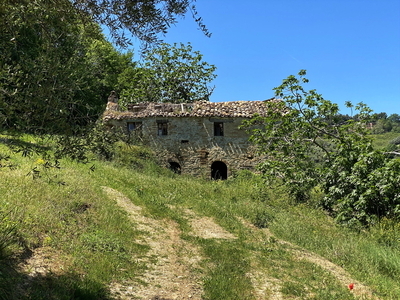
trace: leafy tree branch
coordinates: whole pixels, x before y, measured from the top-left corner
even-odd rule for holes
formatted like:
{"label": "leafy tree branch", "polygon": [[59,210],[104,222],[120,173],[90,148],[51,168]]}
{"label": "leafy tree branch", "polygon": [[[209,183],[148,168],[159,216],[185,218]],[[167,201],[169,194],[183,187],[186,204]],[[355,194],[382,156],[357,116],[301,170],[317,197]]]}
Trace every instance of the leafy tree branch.
{"label": "leafy tree branch", "polygon": [[252,133],[251,140],[259,147],[259,151],[268,158],[259,167],[269,181],[279,178],[289,193],[297,201],[308,201],[312,189],[319,187],[326,194],[319,204],[325,209],[335,216],[338,222],[350,225],[361,224],[365,225],[370,224],[383,217],[400,218],[400,193],[398,189],[400,178],[399,168],[400,160],[392,159],[384,152],[373,149],[367,125],[370,121],[372,112],[365,104],[360,103],[355,106],[349,102],[345,104],[357,112],[357,117],[344,121],[340,118],[338,105],[325,99],[314,90],[306,91],[302,85],[308,83],[305,70],[301,70],[297,77],[292,75],[283,81],[282,85],[274,89],[278,100],[270,101],[266,103],[269,112],[266,117],[257,116],[243,125]]}

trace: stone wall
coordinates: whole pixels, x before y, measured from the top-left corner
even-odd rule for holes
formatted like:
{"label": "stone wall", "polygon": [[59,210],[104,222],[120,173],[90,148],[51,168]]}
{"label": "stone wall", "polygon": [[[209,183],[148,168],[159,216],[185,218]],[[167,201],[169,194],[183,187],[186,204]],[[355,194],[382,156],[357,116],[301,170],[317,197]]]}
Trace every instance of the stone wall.
{"label": "stone wall", "polygon": [[[192,116],[188,117],[155,117],[137,118],[118,120],[112,120],[111,124],[128,128],[127,124],[131,122],[136,124],[141,121],[142,126],[135,132],[140,135],[144,142],[150,146],[156,153],[161,163],[168,166],[172,163],[179,164],[182,173],[190,174],[207,178],[211,178],[211,167],[214,162],[223,162],[227,167],[227,176],[231,175],[234,170],[247,169],[253,170],[260,161],[255,152],[255,148],[248,141],[249,136],[246,131],[239,128],[244,118],[229,118],[195,117]],[[214,136],[214,123],[223,123],[223,136]],[[158,135],[159,123],[167,124],[167,135]]]}

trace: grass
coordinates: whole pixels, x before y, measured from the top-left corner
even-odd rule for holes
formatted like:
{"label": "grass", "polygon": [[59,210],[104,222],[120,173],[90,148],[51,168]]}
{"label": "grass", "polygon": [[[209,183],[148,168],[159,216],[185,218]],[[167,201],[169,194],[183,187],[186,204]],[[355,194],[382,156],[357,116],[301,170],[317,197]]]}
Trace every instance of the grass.
{"label": "grass", "polygon": [[[313,211],[306,207],[299,206],[294,209],[283,211],[276,217],[278,221],[273,223],[271,228],[277,236],[318,254],[343,267],[349,272],[378,291],[381,297],[387,297],[387,299],[395,299],[399,297],[400,293],[400,287],[399,283],[400,275],[400,241],[391,247],[387,247],[371,235],[371,231],[355,232],[335,225],[330,218],[326,216],[323,212]],[[398,230],[395,234],[399,234]]]}
{"label": "grass", "polygon": [[371,136],[373,140],[373,144],[374,148],[379,149],[385,149],[389,144],[389,142],[396,138],[400,136],[400,133],[396,132],[385,132],[387,133],[379,134],[372,134]]}
{"label": "grass", "polygon": [[[44,248],[56,254],[55,274],[35,275],[25,290],[15,289],[5,299],[113,299],[108,286],[112,282],[141,282],[141,277],[149,266],[140,259],[149,252],[151,246],[136,242],[146,234],[128,220],[128,215],[108,198],[101,187],[108,186],[124,194],[136,205],[141,207],[144,215],[155,220],[171,220],[178,224],[182,239],[199,249],[201,254],[201,267],[198,271],[202,279],[203,299],[260,299],[257,289],[262,290],[266,300],[278,292],[283,299],[356,299],[343,282],[325,268],[297,255],[297,250],[308,251],[326,259],[345,269],[352,277],[368,285],[380,299],[400,299],[400,225],[386,221],[367,231],[352,231],[338,226],[322,211],[303,205],[292,205],[278,187],[265,187],[260,177],[247,172],[241,172],[226,181],[211,181],[177,175],[152,163],[152,154],[146,149],[117,144],[115,162],[93,160],[84,165],[64,158],[57,163],[35,151],[24,156],[22,152],[15,154],[9,147],[9,137],[3,136],[0,140],[1,165],[0,204],[4,211],[13,211],[8,220],[16,225],[16,237],[18,241],[4,248],[13,254],[12,259],[0,257],[1,262],[11,262],[6,266],[0,263],[0,273],[13,266],[18,274],[12,278],[14,287],[25,281],[28,275],[17,267],[17,263],[26,260],[28,252]],[[223,228],[237,237],[236,239],[207,239],[190,235],[190,219],[182,212],[188,208],[198,216],[210,217]],[[20,144],[32,143],[43,148],[33,136],[21,136]],[[277,288],[266,287],[266,282]],[[3,221],[0,229],[6,227]]]}

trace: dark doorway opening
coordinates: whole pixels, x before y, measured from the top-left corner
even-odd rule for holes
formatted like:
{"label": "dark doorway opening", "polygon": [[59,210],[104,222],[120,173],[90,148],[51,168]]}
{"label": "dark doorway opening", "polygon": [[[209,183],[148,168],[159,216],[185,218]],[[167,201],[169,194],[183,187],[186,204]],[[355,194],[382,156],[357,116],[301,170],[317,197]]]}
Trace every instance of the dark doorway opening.
{"label": "dark doorway opening", "polygon": [[216,161],[212,163],[211,168],[211,178],[215,180],[226,180],[227,178],[227,168],[226,164],[221,161]]}
{"label": "dark doorway opening", "polygon": [[169,169],[175,173],[177,174],[181,174],[181,167],[179,163],[175,162],[169,162]]}

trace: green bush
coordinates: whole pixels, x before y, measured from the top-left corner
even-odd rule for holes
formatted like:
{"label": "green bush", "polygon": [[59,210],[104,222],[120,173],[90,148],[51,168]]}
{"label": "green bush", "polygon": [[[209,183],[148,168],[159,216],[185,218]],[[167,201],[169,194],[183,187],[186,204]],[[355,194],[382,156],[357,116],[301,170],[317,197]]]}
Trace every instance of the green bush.
{"label": "green bush", "polygon": [[254,225],[259,228],[266,228],[269,226],[270,222],[272,222],[274,218],[273,219],[273,214],[266,209],[267,208],[263,208],[256,211],[256,212],[252,222],[253,224]]}
{"label": "green bush", "polygon": [[[347,169],[342,167],[346,164],[341,162],[334,164],[323,185],[326,196],[324,199],[324,207],[332,211],[338,221],[351,226],[356,225],[371,225],[377,222],[377,220],[384,217],[398,219],[400,218],[400,193],[398,189],[400,182],[400,160],[389,160],[381,151],[374,151],[367,154],[360,154],[356,162],[350,164]],[[343,160],[346,158],[342,157],[339,159]]]}

